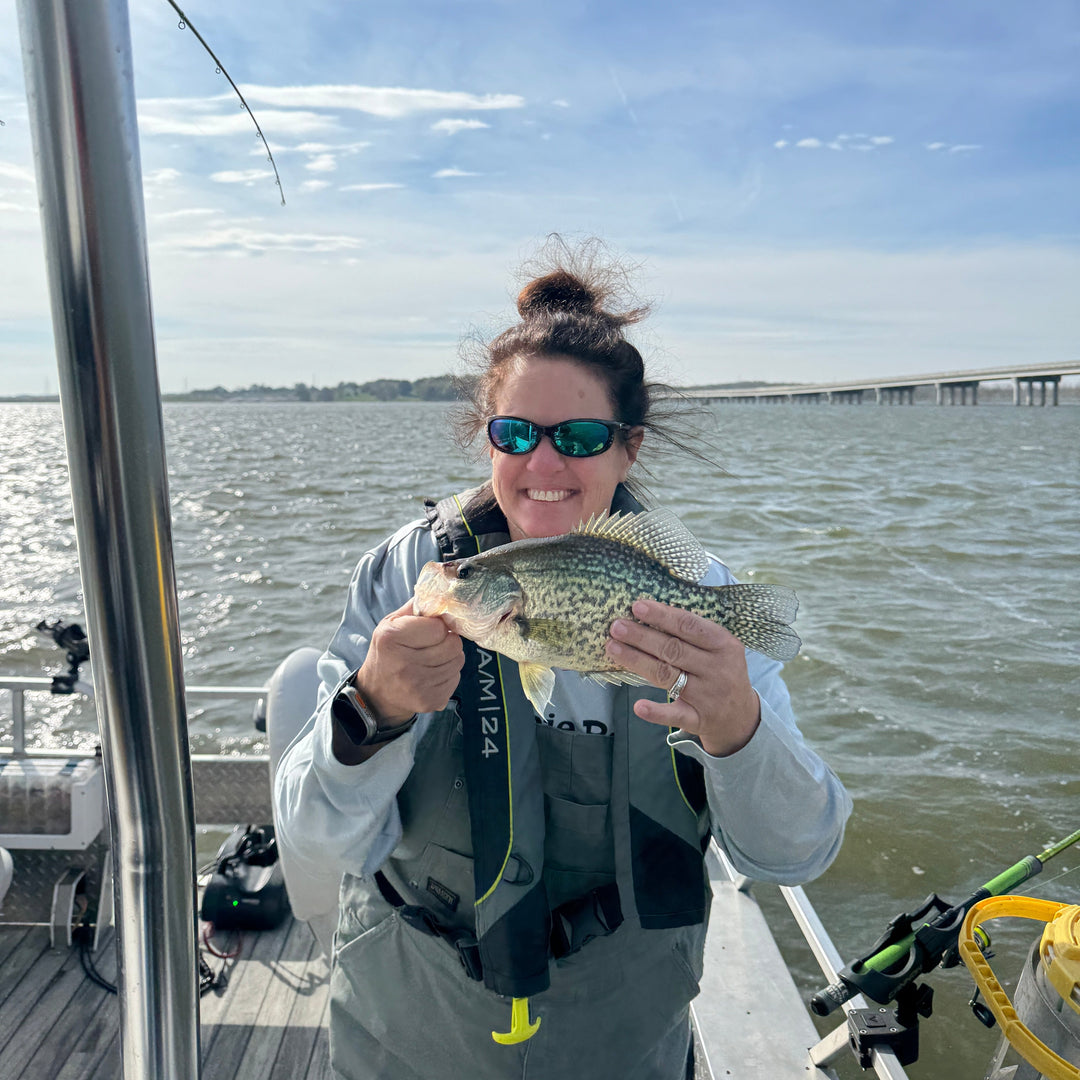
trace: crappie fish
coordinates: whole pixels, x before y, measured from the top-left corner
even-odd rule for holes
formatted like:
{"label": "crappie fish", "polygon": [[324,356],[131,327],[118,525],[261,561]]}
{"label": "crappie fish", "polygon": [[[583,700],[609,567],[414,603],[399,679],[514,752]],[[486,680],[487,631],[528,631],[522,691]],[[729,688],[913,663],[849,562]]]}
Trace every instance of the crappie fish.
{"label": "crappie fish", "polygon": [[762,584],[698,585],[710,565],[706,551],[672,511],[663,508],[636,514],[595,516],[566,535],[520,540],[456,561],[426,563],[414,588],[414,613],[442,617],[458,634],[518,662],[523,690],[541,716],[554,690],[554,668],[576,670],[600,682],[642,685],[648,681],[614,664],[604,652],[611,625],[616,618],[633,619],[631,604],[639,598],[650,598],[690,611],[721,624],[749,648],[782,662],[796,656],[802,641],[790,626],[799,605],[794,591],[783,586]]}

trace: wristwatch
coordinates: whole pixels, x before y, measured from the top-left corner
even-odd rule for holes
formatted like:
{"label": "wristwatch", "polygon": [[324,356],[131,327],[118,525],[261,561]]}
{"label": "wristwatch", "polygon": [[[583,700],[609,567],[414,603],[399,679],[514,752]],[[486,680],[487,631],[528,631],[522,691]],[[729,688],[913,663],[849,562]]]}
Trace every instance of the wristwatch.
{"label": "wristwatch", "polygon": [[377,745],[395,739],[409,730],[417,720],[417,714],[394,726],[380,727],[377,719],[353,684],[355,671],[341,684],[335,693],[331,709],[333,716],[351,743],[357,746]]}

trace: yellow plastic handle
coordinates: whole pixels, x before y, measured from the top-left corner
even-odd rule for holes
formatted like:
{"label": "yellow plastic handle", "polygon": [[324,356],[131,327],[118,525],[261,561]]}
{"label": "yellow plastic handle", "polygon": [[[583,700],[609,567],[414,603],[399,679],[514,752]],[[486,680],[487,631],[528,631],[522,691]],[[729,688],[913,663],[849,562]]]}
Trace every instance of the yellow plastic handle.
{"label": "yellow plastic handle", "polygon": [[1018,1017],[1007,994],[1002,989],[974,938],[974,923],[1001,917],[1016,917],[1048,922],[1069,905],[1025,896],[1001,896],[983,899],[969,909],[960,932],[958,944],[960,955],[1011,1045],[1049,1080],[1080,1080],[1080,1069],[1066,1061],[1038,1040]]}
{"label": "yellow plastic handle", "polygon": [[511,1045],[523,1042],[532,1037],[539,1028],[541,1021],[539,1017],[534,1021],[530,1022],[529,1011],[529,998],[512,998],[512,1010],[511,1031],[503,1033],[492,1031],[492,1039],[501,1045]]}

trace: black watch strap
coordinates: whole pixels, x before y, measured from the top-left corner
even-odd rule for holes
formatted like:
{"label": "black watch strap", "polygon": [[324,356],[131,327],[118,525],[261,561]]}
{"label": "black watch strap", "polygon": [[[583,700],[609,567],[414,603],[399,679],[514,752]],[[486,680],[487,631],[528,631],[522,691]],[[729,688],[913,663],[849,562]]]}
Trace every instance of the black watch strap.
{"label": "black watch strap", "polygon": [[332,716],[351,743],[356,746],[378,745],[393,740],[408,731],[415,724],[417,713],[400,724],[389,726],[380,726],[377,717],[363,699],[353,682],[356,672],[352,672],[339,686],[335,692],[331,708]]}

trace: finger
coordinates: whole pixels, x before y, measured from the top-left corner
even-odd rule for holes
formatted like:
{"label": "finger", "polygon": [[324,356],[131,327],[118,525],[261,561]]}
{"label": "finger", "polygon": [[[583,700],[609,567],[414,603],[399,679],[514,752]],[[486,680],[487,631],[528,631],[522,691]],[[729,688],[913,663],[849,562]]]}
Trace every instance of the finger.
{"label": "finger", "polygon": [[632,604],[633,615],[639,622],[702,649],[711,650],[727,632],[715,622],[689,611],[651,600],[641,599]]}
{"label": "finger", "polygon": [[642,719],[655,724],[677,728],[693,733],[700,722],[699,714],[692,706],[681,698],[667,703],[653,701],[649,699],[640,699],[634,703],[634,713]]}
{"label": "finger", "polygon": [[[713,661],[711,653],[690,644],[682,639],[630,620],[616,620],[611,627],[611,636],[614,641],[633,650],[626,658],[636,664],[642,656],[664,665],[665,671],[660,672],[660,678],[666,678],[666,670],[704,672]],[[631,667],[635,672],[648,677],[650,672]],[[627,663],[621,657],[619,663]]]}
{"label": "finger", "polygon": [[685,669],[662,660],[651,654],[637,650],[623,642],[610,639],[607,644],[607,656],[619,666],[640,676],[659,689],[668,690]]}
{"label": "finger", "polygon": [[396,614],[388,617],[384,622],[386,632],[393,635],[401,644],[413,648],[423,648],[436,645],[448,639],[460,641],[456,633],[450,629],[440,617],[416,616],[409,614]]}
{"label": "finger", "polygon": [[464,654],[458,642],[409,651],[406,665],[409,669],[421,671],[425,680],[432,680],[444,677],[449,678],[452,672],[455,679],[459,676],[464,663]]}

